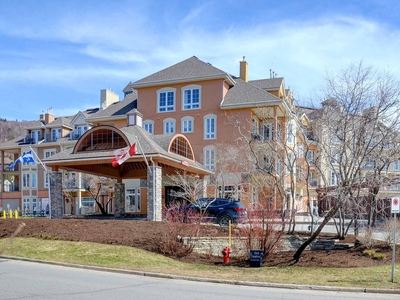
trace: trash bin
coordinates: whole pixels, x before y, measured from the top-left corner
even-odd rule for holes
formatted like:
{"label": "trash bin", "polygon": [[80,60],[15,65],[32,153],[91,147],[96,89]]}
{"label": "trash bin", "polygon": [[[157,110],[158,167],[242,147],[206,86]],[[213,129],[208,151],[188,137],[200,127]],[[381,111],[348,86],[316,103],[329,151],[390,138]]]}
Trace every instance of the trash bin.
{"label": "trash bin", "polygon": [[263,251],[261,250],[250,250],[250,267],[262,267],[263,263]]}

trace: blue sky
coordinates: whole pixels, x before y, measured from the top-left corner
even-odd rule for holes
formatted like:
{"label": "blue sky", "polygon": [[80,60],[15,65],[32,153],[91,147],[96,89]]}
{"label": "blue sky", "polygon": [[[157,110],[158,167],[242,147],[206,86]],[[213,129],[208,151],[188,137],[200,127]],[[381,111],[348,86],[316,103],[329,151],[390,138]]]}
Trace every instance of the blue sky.
{"label": "blue sky", "polygon": [[110,1],[72,0],[63,1],[47,0],[0,0],[0,117],[9,120],[37,120],[41,112],[51,107],[55,116],[72,115],[83,109],[99,106],[100,90],[109,87],[123,97],[122,90],[130,81],[135,81],[194,55],[200,59],[234,75],[239,75],[239,61],[245,56],[249,64],[249,79],[269,78],[271,68],[279,77],[284,76],[286,85],[292,89],[298,102],[306,105],[310,95],[321,89],[321,78],[328,71],[334,71],[361,60],[379,69],[390,70],[400,78],[400,26],[399,22],[400,1],[370,0],[357,1],[345,0],[252,1],[246,0],[205,1],[117,0]]}

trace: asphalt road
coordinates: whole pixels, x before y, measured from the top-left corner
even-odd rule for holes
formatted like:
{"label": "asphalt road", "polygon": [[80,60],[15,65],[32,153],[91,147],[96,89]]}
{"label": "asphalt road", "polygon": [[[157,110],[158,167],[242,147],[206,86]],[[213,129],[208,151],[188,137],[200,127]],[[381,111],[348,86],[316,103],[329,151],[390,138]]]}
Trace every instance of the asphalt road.
{"label": "asphalt road", "polygon": [[172,300],[205,299],[209,300],[226,299],[232,300],[263,299],[280,299],[312,300],[365,299],[384,300],[399,299],[399,295],[366,293],[322,291],[244,286],[221,284],[169,279],[99,271],[20,261],[14,260],[0,259],[0,299],[4,300],[17,299],[53,299],[57,300],[70,299],[102,300],[119,299],[143,299],[150,300],[155,299]]}

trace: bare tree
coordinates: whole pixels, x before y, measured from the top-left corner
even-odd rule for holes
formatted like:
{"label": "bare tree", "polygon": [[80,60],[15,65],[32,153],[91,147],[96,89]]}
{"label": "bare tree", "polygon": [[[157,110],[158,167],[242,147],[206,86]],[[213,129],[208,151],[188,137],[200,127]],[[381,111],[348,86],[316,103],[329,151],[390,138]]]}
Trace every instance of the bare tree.
{"label": "bare tree", "polygon": [[[326,201],[329,198],[333,200],[321,223],[315,231],[306,242],[302,244],[294,255],[294,259],[298,260],[304,250],[319,234],[328,221],[337,214],[339,210],[343,210],[347,207],[353,208],[359,204],[363,198],[357,191],[366,184],[368,175],[367,165],[372,157],[384,157],[388,151],[388,145],[398,145],[398,140],[393,138],[399,127],[400,92],[398,80],[388,72],[379,73],[372,68],[361,63],[353,64],[336,74],[328,74],[325,78],[325,99],[322,108],[315,110],[310,117],[313,123],[313,131],[319,150],[324,158],[320,166],[322,176],[326,182],[325,187],[318,191]],[[377,170],[384,169],[390,161],[386,160],[377,162]],[[373,182],[380,187],[380,180]],[[393,157],[394,153],[390,153],[388,157]],[[375,195],[378,190],[374,188]]]}
{"label": "bare tree", "polygon": [[82,177],[83,184],[85,185],[87,191],[95,201],[102,215],[108,215],[107,207],[114,197],[114,193],[115,179],[112,179],[104,177],[99,177],[94,175],[88,174],[83,174]]}

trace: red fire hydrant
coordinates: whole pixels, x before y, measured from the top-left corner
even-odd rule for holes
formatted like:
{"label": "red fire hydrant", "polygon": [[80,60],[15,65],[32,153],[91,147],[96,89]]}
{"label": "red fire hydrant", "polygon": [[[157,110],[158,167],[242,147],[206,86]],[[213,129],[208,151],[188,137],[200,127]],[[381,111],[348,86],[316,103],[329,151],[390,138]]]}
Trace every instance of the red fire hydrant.
{"label": "red fire hydrant", "polygon": [[224,264],[228,264],[229,263],[230,255],[230,251],[229,247],[225,247],[222,251],[223,258],[223,262]]}

